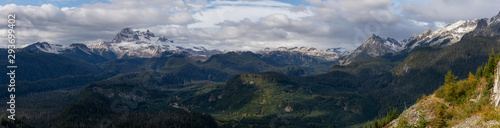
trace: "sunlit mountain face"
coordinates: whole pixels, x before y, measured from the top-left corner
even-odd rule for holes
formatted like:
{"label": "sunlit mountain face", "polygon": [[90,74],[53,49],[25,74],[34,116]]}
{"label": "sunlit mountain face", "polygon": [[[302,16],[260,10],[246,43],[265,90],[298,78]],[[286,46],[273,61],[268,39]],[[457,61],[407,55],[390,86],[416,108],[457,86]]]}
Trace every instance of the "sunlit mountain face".
{"label": "sunlit mountain face", "polygon": [[454,2],[443,0],[410,1],[398,0],[353,1],[349,0],[300,0],[294,1],[272,0],[260,0],[124,1],[21,1],[0,1],[3,25],[0,52],[6,61],[0,65],[8,75],[2,75],[0,99],[6,102],[4,114],[0,120],[2,127],[56,127],[179,127],[183,128],[242,127],[499,127],[496,109],[498,66],[500,43],[500,2],[489,0]]}

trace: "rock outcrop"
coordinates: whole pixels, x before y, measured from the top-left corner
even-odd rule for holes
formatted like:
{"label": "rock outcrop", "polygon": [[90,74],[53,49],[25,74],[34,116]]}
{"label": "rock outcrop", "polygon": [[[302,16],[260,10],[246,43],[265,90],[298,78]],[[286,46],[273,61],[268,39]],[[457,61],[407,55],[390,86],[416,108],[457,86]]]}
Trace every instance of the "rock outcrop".
{"label": "rock outcrop", "polygon": [[498,65],[497,63],[497,66],[494,75],[495,73],[494,81],[493,90],[491,98],[492,100],[492,104],[496,106],[497,107],[499,107],[500,103],[500,87],[499,83],[500,71],[500,61]]}

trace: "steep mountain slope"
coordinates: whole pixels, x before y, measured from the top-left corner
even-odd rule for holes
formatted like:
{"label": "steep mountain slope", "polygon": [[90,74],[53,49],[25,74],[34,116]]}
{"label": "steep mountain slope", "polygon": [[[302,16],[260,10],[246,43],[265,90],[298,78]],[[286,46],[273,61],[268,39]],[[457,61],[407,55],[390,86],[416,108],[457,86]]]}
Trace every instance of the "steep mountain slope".
{"label": "steep mountain slope", "polygon": [[392,38],[383,39],[380,37],[373,34],[365,40],[358,48],[351,52],[339,58],[339,61],[341,65],[346,65],[352,62],[363,59],[371,57],[374,57],[384,55],[388,53],[394,53],[403,50],[404,44]]}

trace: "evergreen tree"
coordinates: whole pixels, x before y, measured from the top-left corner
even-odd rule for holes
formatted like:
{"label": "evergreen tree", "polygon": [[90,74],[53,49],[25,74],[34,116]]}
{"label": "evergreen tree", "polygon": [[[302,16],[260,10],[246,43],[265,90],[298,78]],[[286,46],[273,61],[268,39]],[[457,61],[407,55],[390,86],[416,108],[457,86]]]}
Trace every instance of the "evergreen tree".
{"label": "evergreen tree", "polygon": [[496,67],[496,62],[495,64],[496,60],[495,62],[496,58],[493,50],[492,48],[492,52],[490,54],[488,61],[487,67],[485,68],[485,72],[484,76],[489,77],[494,71]]}
{"label": "evergreen tree", "polygon": [[444,98],[447,100],[451,102],[456,101],[457,96],[458,97],[456,89],[456,82],[457,76],[456,76],[451,72],[453,71],[448,71],[447,75],[445,77],[445,81]]}
{"label": "evergreen tree", "polygon": [[459,78],[453,74],[452,71],[448,71],[447,75],[445,77],[445,85],[449,85],[454,84],[456,83],[456,79]]}
{"label": "evergreen tree", "polygon": [[436,116],[432,123],[432,126],[435,127],[439,128],[443,127],[447,127],[447,124],[445,120],[444,115],[446,110],[446,106],[444,104],[440,103],[437,108],[436,112]]}
{"label": "evergreen tree", "polygon": [[476,72],[476,77],[481,78],[483,75],[484,77],[483,72],[484,69],[485,65],[484,63],[480,66],[479,66]]}
{"label": "evergreen tree", "polygon": [[468,77],[469,83],[470,84],[474,84],[477,80],[475,76],[470,72],[469,73]]}

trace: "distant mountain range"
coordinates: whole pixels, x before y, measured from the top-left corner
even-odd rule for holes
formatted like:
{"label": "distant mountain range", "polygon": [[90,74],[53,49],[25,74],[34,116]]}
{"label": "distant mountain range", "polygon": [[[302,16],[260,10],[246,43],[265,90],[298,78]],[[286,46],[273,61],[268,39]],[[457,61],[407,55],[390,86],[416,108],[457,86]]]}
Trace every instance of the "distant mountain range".
{"label": "distant mountain range", "polygon": [[[130,28],[125,28],[118,33],[113,40],[109,42],[105,41],[94,44],[87,45],[83,44],[73,44],[66,47],[56,44],[50,44],[46,42],[38,42],[23,48],[28,50],[59,54],[73,57],[77,56],[97,59],[102,61],[126,58],[148,58],[157,57],[174,53],[184,54],[192,56],[195,58],[207,59],[210,55],[226,53],[228,51],[218,50],[209,50],[201,46],[194,46],[190,44],[176,43],[172,40],[170,40],[163,36],[157,36],[148,30],[146,32],[134,31]],[[92,61],[95,62],[102,62],[100,61]]]}
{"label": "distant mountain range", "polygon": [[[209,50],[201,46],[197,46],[187,43],[176,43],[172,40],[170,40],[163,36],[157,36],[148,30],[144,32],[139,31],[135,31],[130,28],[126,28],[117,33],[113,41],[105,41],[94,44],[87,45],[79,43],[76,43],[69,46],[64,46],[57,44],[51,44],[47,42],[38,42],[23,48],[26,50],[36,52],[43,52],[57,54],[76,59],[84,60],[84,61],[92,63],[102,63],[118,59],[133,58],[149,58],[165,56],[176,54],[182,54],[187,56],[192,59],[204,61],[213,55],[226,53],[230,51],[214,49]],[[283,64],[288,64],[300,66],[307,66],[316,65],[322,63],[332,63],[341,56],[347,54],[349,50],[342,48],[331,48],[326,50],[321,50],[311,47],[297,47],[291,48],[281,47],[272,49],[268,48],[261,50],[255,53],[269,59],[276,57],[290,56],[284,62],[277,62]]]}
{"label": "distant mountain range", "polygon": [[459,20],[435,31],[431,30],[424,31],[424,32],[418,35],[412,35],[410,38],[399,41],[392,38],[384,39],[378,36],[373,34],[366,40],[355,50],[339,58],[339,63],[342,65],[346,65],[354,61],[359,60],[366,58],[380,56],[389,53],[394,53],[402,51],[407,50],[411,51],[417,48],[425,46],[435,46],[444,47],[449,46],[461,40],[465,36],[469,33],[469,36],[492,36],[500,34],[500,13],[492,18],[487,18],[471,20]]}
{"label": "distant mountain range", "polygon": [[[399,41],[393,38],[383,38],[373,34],[366,39],[359,47],[352,51],[341,47],[324,50],[320,50],[312,47],[296,47],[288,48],[284,47],[274,48],[266,48],[255,53],[265,56],[296,56],[298,55],[313,59],[309,61],[326,62],[334,62],[342,65],[346,65],[357,60],[384,55],[390,53],[394,53],[406,50],[413,50],[416,48],[424,46],[436,46],[445,47],[460,41],[463,36],[470,32],[473,35],[494,35],[500,33],[498,29],[500,20],[500,14],[491,18],[487,18],[471,20],[459,20],[435,31],[429,30],[417,35],[413,35],[407,39]],[[124,58],[145,58],[158,57],[175,53],[184,54],[196,59],[204,61],[213,55],[226,53],[229,51],[214,49],[210,50],[203,47],[187,43],[176,43],[172,40],[170,40],[163,36],[157,36],[148,30],[144,32],[139,31],[135,31],[130,28],[125,28],[118,33],[112,41],[107,42],[105,41],[94,44],[87,45],[83,44],[73,44],[67,47],[56,44],[50,44],[46,42],[38,42],[28,46],[25,49],[50,53],[61,54],[72,57],[77,57],[84,58],[90,62],[100,62]],[[312,64],[304,63],[307,66]]]}

